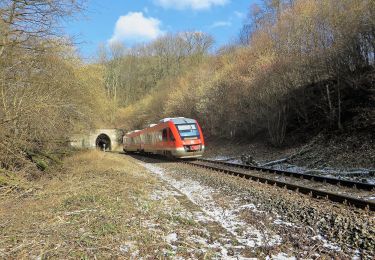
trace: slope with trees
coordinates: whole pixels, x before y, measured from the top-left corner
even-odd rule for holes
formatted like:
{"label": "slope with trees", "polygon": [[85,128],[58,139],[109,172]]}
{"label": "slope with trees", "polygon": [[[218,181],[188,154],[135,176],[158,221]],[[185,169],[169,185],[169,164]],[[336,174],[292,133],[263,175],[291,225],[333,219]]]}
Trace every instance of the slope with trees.
{"label": "slope with trees", "polygon": [[62,147],[66,147],[71,133],[77,129],[89,127],[98,120],[98,115],[103,115],[105,108],[102,104],[106,99],[101,83],[103,76],[101,67],[83,64],[75,53],[73,45],[69,39],[64,36],[59,26],[62,19],[73,15],[81,10],[84,2],[59,0],[45,1],[40,0],[30,1],[7,0],[0,3],[0,127],[0,169],[15,170],[35,167],[29,160],[36,162],[39,168],[45,168],[45,163],[35,158],[35,154],[55,151]]}
{"label": "slope with trees", "polygon": [[[275,144],[282,144],[287,126],[292,124],[309,125],[320,124],[324,127],[342,129],[349,104],[345,99],[351,95],[362,95],[373,92],[365,82],[371,83],[371,77],[374,67],[374,2],[365,0],[360,1],[348,0],[338,2],[330,0],[316,1],[298,0],[294,1],[265,1],[264,6],[252,6],[248,20],[240,34],[240,43],[220,50],[217,54],[213,55],[207,52],[196,62],[178,62],[181,57],[177,52],[170,51],[164,56],[156,48],[162,41],[165,48],[169,47],[167,39],[161,39],[145,47],[152,50],[147,53],[134,49],[140,55],[133,60],[149,68],[143,71],[136,66],[132,66],[128,54],[122,61],[130,68],[120,70],[123,77],[134,77],[133,80],[121,79],[124,85],[128,84],[141,93],[150,93],[150,88],[165,88],[167,94],[164,100],[160,100],[161,114],[170,115],[185,114],[208,120],[204,120],[207,129],[220,136],[241,135],[250,135],[266,128]],[[315,114],[322,115],[322,120],[313,123]],[[146,109],[147,104],[143,104],[139,110]],[[122,89],[127,93],[133,93],[125,88]],[[231,121],[223,126],[221,123]],[[125,102],[120,105],[129,105]]]}
{"label": "slope with trees", "polygon": [[[117,122],[127,129],[139,128],[164,116],[184,116],[197,118],[203,125],[206,135],[224,138],[250,138],[260,133],[266,133],[270,142],[276,146],[284,146],[287,135],[297,131],[312,135],[322,132],[330,133],[350,132],[371,134],[375,123],[374,103],[375,2],[368,0],[321,0],[317,1],[303,0],[266,0],[260,5],[253,5],[240,33],[238,43],[223,48],[214,54],[207,47],[204,52],[197,52],[197,56],[185,52],[181,55],[180,46],[186,49],[184,44],[180,45],[177,34],[171,45],[170,36],[159,39],[155,42],[141,48],[131,49],[139,55],[125,54],[122,61],[128,69],[121,69],[122,79],[122,90],[129,94],[139,90],[135,102],[128,102],[128,98],[118,101]],[[134,87],[136,90],[128,90],[125,86]]]}

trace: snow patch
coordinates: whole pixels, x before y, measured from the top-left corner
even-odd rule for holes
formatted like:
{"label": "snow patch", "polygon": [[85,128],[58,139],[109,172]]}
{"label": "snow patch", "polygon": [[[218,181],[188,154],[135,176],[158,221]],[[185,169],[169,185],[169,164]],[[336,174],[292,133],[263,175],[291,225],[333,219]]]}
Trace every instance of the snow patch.
{"label": "snow patch", "polygon": [[183,195],[173,190],[168,189],[165,189],[161,190],[154,190],[150,197],[153,200],[163,200],[169,197],[183,196]]}
{"label": "snow patch", "polygon": [[120,252],[125,253],[127,253],[135,250],[136,248],[137,250],[137,247],[134,242],[130,241],[126,242],[124,244],[120,245],[120,249],[119,247]]}
{"label": "snow patch", "polygon": [[[367,183],[371,184],[375,184],[375,174],[374,176],[375,169],[360,168],[343,170],[344,169],[336,169],[327,167],[318,169],[316,168],[310,168],[299,166],[294,165],[287,162],[287,158],[283,158],[278,160],[265,162],[259,165],[262,167],[270,169],[281,170],[288,171],[296,173],[304,173],[308,174],[328,177],[354,181]],[[236,164],[245,164],[241,159],[235,159],[238,157],[231,157],[222,155],[218,155],[207,159],[219,161],[223,161]]]}
{"label": "snow patch", "polygon": [[[257,211],[255,204],[250,204],[239,206],[234,206],[230,208],[223,208],[216,203],[212,196],[215,190],[209,187],[201,185],[199,182],[187,179],[176,179],[164,172],[162,168],[156,166],[148,163],[139,163],[143,166],[155,174],[170,185],[183,194],[192,202],[200,207],[203,213],[194,212],[194,219],[200,221],[205,222],[212,221],[218,223],[240,243],[242,248],[247,247],[255,247],[276,245],[281,243],[281,237],[274,234],[267,234],[267,232],[261,231],[245,222],[240,219],[239,213],[244,210],[248,210]],[[212,244],[207,244],[207,241],[201,238],[195,238],[208,247],[219,248],[221,252],[222,257],[226,257],[226,259],[230,259],[227,248],[231,246],[230,244],[222,246],[218,241]],[[232,259],[241,259],[236,257]]]}
{"label": "snow patch", "polygon": [[296,173],[304,173],[314,175],[336,178],[344,180],[348,180],[362,182],[371,184],[375,184],[375,179],[372,173],[375,170],[371,169],[362,169],[342,170],[330,168],[314,169],[310,169],[306,167],[302,167],[294,165],[287,163],[282,163],[269,166],[263,166],[266,168],[278,170],[284,170]]}
{"label": "snow patch", "polygon": [[176,233],[172,233],[168,235],[165,237],[165,238],[168,244],[169,244],[173,243],[177,241],[177,235]]}
{"label": "snow patch", "polygon": [[284,221],[280,219],[275,219],[273,223],[277,225],[284,225],[286,226],[295,227],[295,225],[293,223]]}
{"label": "snow patch", "polygon": [[330,242],[322,237],[321,235],[317,235],[311,238],[314,240],[319,240],[323,242],[323,246],[329,249],[336,251],[341,251],[341,249],[337,244]]}
{"label": "snow patch", "polygon": [[292,256],[290,258],[287,254],[283,253],[279,253],[278,255],[272,255],[271,257],[269,256],[266,257],[266,260],[272,260],[270,259],[275,260],[296,260],[296,257]]}

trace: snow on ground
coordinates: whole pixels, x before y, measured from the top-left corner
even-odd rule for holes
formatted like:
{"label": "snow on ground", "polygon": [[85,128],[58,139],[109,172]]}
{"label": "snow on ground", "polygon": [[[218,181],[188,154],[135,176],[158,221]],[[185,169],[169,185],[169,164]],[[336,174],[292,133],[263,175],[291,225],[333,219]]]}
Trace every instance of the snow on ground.
{"label": "snow on ground", "polygon": [[314,169],[310,169],[306,167],[301,167],[286,163],[282,163],[266,167],[267,168],[279,170],[285,170],[297,173],[303,173],[315,175],[320,175],[328,177],[336,178],[355,181],[368,183],[375,184],[375,179],[372,173],[375,170],[365,169],[357,169],[347,170],[347,171],[330,168]]}
{"label": "snow on ground", "polygon": [[266,259],[267,260],[293,260],[297,259],[294,257],[290,257],[288,256],[284,253],[280,253],[277,255],[272,255],[271,257],[267,256]]}
{"label": "snow on ground", "polygon": [[[318,175],[346,180],[362,182],[366,183],[375,184],[375,169],[367,169],[363,168],[343,170],[336,169],[330,168],[313,169],[301,166],[298,166],[284,162],[286,160],[284,159],[273,161],[274,162],[280,161],[279,162],[268,166],[269,162],[261,165],[262,167],[271,169],[288,171],[296,173],[304,173],[314,175]],[[229,162],[227,163],[243,164],[242,160],[239,158],[224,156],[215,156],[217,157],[208,158],[206,159]]]}
{"label": "snow on ground", "polygon": [[[258,231],[257,227],[248,224],[241,220],[239,214],[244,210],[248,210],[257,211],[256,206],[252,204],[240,205],[234,203],[228,208],[223,208],[214,200],[213,195],[216,191],[210,187],[201,185],[199,182],[188,179],[175,179],[172,175],[165,172],[161,168],[149,163],[139,163],[142,165],[178,191],[163,188],[163,190],[156,191],[152,196],[155,200],[171,196],[178,196],[185,195],[191,202],[200,207],[202,212],[194,211],[192,217],[195,221],[202,222],[216,222],[237,240],[238,244],[236,247],[240,249],[276,245],[281,243],[281,237],[271,232]],[[192,237],[192,239],[207,247],[220,248],[222,257],[229,259],[228,252],[228,248],[234,248],[230,240],[222,242],[221,246],[217,241],[211,244],[201,237]],[[174,233],[167,235],[166,240],[171,242],[178,239]],[[272,256],[268,259],[287,259],[276,256]],[[232,259],[246,259],[239,255]],[[285,224],[280,221],[276,224]]]}
{"label": "snow on ground", "polygon": [[317,235],[315,236],[310,239],[315,240],[317,239],[320,240],[324,243],[323,246],[327,248],[331,249],[335,251],[341,251],[341,248],[337,245],[334,243],[330,242],[325,239],[320,235]]}

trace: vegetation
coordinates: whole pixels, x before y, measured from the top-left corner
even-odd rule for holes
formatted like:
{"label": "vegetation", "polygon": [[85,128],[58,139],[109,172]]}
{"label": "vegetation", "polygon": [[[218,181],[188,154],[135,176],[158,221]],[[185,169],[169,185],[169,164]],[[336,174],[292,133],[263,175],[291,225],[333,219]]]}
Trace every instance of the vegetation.
{"label": "vegetation", "polygon": [[[149,44],[137,46],[127,51],[122,44],[114,44],[110,46],[109,50],[103,47],[99,47],[99,60],[106,71],[105,82],[107,93],[111,100],[114,108],[112,118],[114,123],[125,120],[133,121],[132,126],[141,126],[147,121],[151,119],[155,120],[163,114],[163,107],[159,104],[169,92],[174,91],[178,88],[173,81],[181,75],[202,63],[213,43],[212,37],[200,32],[185,32],[173,35],[171,34],[164,36]],[[115,116],[117,110],[126,107],[125,111],[122,113],[124,118]],[[128,117],[128,110],[133,111],[136,118]]]}
{"label": "vegetation", "polygon": [[326,130],[356,130],[371,131],[375,121],[374,99],[375,2],[370,0],[264,0],[263,4],[252,6],[236,43],[222,48],[214,53],[212,49],[214,40],[211,36],[201,32],[184,32],[165,35],[150,43],[129,48],[117,43],[99,48],[97,63],[84,64],[76,54],[72,42],[64,36],[58,26],[63,18],[73,16],[83,8],[83,1],[37,1],[4,0],[0,4],[0,151],[0,168],[10,170],[33,168],[47,169],[50,154],[67,145],[71,133],[100,125],[121,127],[130,130],[143,127],[164,117],[181,116],[197,118],[203,126],[206,136],[214,136],[222,138],[250,138],[259,133],[267,133],[270,141],[277,146],[284,144],[286,134],[299,129],[315,132]]}
{"label": "vegetation", "polygon": [[[284,143],[286,132],[301,128],[315,131],[348,129],[353,121],[356,129],[371,129],[375,123],[374,96],[375,6],[374,1],[366,0],[345,0],[341,1],[329,0],[314,1],[306,0],[265,0],[263,5],[254,5],[250,10],[248,19],[240,33],[238,44],[223,48],[216,54],[209,53],[211,40],[207,40],[206,48],[193,48],[193,52],[183,52],[190,41],[178,35],[164,37],[149,45],[135,48],[128,52],[124,52],[121,59],[113,59],[107,63],[107,78],[117,70],[123,75],[119,78],[117,91],[121,92],[116,103],[119,107],[115,121],[121,126],[130,129],[141,127],[164,116],[184,116],[197,118],[202,124],[207,135],[229,138],[234,137],[250,137],[260,132],[267,132],[270,140],[276,146]],[[187,35],[203,35],[200,33],[191,33]]]}
{"label": "vegetation", "polygon": [[[116,127],[132,130],[157,121],[163,117],[184,116],[198,119],[203,127],[205,135],[222,138],[250,138],[264,132],[274,146],[284,145],[287,134],[299,131],[315,134],[319,132],[356,134],[355,145],[338,160],[350,161],[353,157],[358,167],[374,166],[375,133],[375,0],[264,0],[263,4],[252,6],[236,43],[222,48],[216,52],[212,50],[214,39],[209,35],[199,32],[184,32],[165,35],[150,43],[129,48],[118,43],[99,47],[97,62],[86,65],[75,52],[74,44],[60,29],[62,19],[73,17],[83,9],[85,0],[0,0],[0,258],[146,258],[150,257],[217,258],[221,247],[224,254],[235,254],[238,249],[247,257],[262,257],[288,251],[301,258],[333,256],[356,252],[365,258],[372,256],[373,218],[371,213],[342,208],[276,189],[267,189],[256,183],[225,179],[205,170],[193,171],[188,167],[171,164],[159,166],[165,169],[172,184],[188,177],[188,194],[201,182],[213,191],[220,187],[206,203],[208,207],[193,202],[170,185],[166,185],[132,158],[95,151],[78,152],[67,158],[62,158],[72,133],[97,127]],[[245,230],[240,228],[233,233],[214,218],[206,218],[215,203],[220,206],[213,212],[238,212],[239,220],[227,222],[234,227],[242,221],[249,227],[256,226],[265,238],[265,247],[241,247],[234,234]],[[324,160],[336,161],[338,156],[326,156],[328,149],[331,154],[346,149],[347,144],[337,137],[330,140],[324,140],[325,150],[318,141],[303,146],[293,161],[314,159],[313,166]],[[268,230],[280,235],[281,244],[268,245]],[[331,239],[343,246],[339,252],[324,246]],[[270,158],[273,152],[252,147]],[[257,205],[258,210],[250,210],[249,203]],[[276,226],[276,218],[287,222]],[[242,202],[244,207],[233,205],[233,201]],[[319,240],[320,232],[329,240]],[[307,153],[308,147],[314,150],[313,156]],[[51,171],[50,164],[57,165]],[[298,231],[289,221],[296,224]]]}
{"label": "vegetation", "polygon": [[[178,256],[185,258],[214,258],[219,244],[216,239],[223,237],[227,238],[233,236],[215,222],[208,224],[194,219],[194,214],[206,215],[199,207],[182,196],[176,196],[176,191],[167,186],[155,176],[150,175],[148,171],[134,160],[110,153],[90,152],[85,151],[65,159],[64,168],[57,176],[51,176],[31,182],[23,182],[19,180],[12,180],[2,191],[0,205],[0,258],[25,258],[38,257],[42,258],[85,259],[93,258],[106,259],[115,257],[124,259],[141,258],[162,258]],[[167,237],[171,234],[178,235],[178,241]],[[215,239],[214,246],[205,242],[207,239]]]}
{"label": "vegetation", "polygon": [[[254,182],[244,182],[240,177],[224,176],[219,173],[176,163],[159,163],[155,169],[159,174],[152,174],[139,161],[127,156],[96,151],[83,151],[64,159],[64,168],[53,176],[43,177],[32,182],[26,182],[21,179],[10,180],[7,186],[0,190],[0,257],[6,259],[40,258],[45,259],[107,259],[111,258],[128,259],[153,258],[162,259],[220,259],[239,256],[263,259],[281,252],[285,255],[306,258],[319,254],[321,259],[334,258],[347,259],[355,254],[365,259],[373,259],[373,239],[374,213],[334,204],[323,200],[317,200],[278,188]],[[319,237],[324,234],[324,240]]]}
{"label": "vegetation", "polygon": [[17,170],[36,166],[29,163],[33,160],[40,169],[47,169],[46,161],[40,158],[35,160],[35,153],[39,154],[43,151],[53,151],[62,146],[66,146],[72,131],[90,127],[95,124],[104,112],[104,106],[105,94],[101,84],[103,76],[101,68],[93,65],[84,65],[75,53],[72,43],[64,37],[58,27],[60,19],[73,15],[82,8],[82,1],[59,0],[45,1],[40,0],[30,1],[6,0],[0,2],[0,137],[0,168],[11,170]]}

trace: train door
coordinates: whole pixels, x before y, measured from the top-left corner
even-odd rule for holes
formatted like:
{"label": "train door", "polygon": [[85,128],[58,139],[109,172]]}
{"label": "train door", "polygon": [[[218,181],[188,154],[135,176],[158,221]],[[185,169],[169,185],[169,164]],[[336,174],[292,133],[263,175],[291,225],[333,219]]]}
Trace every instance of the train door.
{"label": "train door", "polygon": [[168,128],[166,128],[162,130],[162,144],[163,148],[165,148],[169,147],[168,140]]}
{"label": "train door", "polygon": [[168,130],[167,129],[168,133],[168,143],[170,147],[175,147],[175,140],[176,140],[173,134],[173,133],[170,128],[167,128]]}

